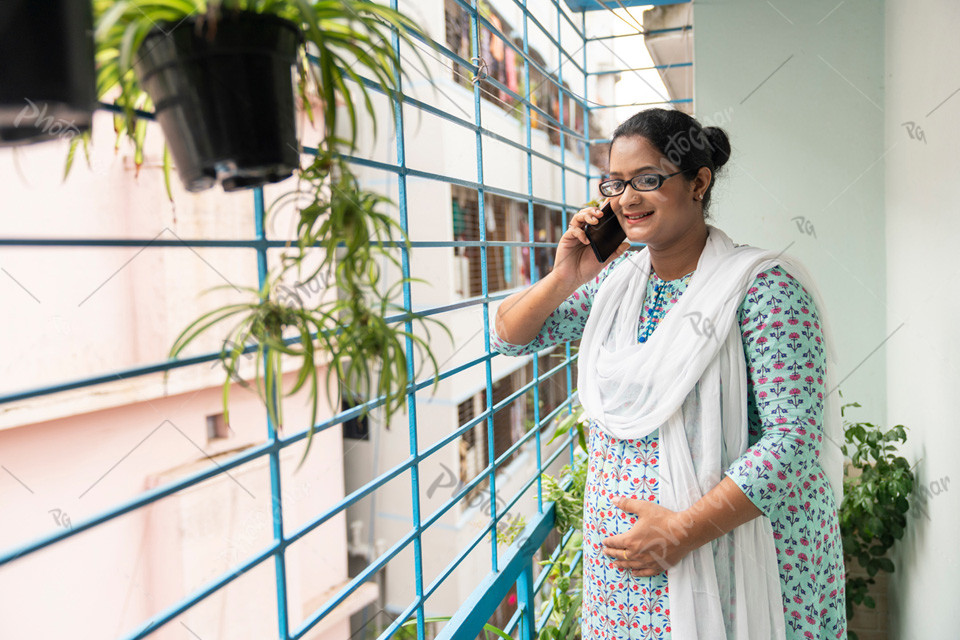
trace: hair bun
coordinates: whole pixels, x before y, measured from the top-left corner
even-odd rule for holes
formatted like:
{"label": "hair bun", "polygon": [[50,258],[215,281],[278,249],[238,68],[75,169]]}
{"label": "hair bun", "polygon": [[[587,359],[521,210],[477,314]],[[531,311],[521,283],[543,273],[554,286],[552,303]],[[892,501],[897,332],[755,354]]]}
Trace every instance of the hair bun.
{"label": "hair bun", "polygon": [[707,126],[703,130],[711,146],[712,152],[711,158],[715,166],[715,170],[719,170],[730,159],[731,149],[729,139],[725,131],[719,127]]}

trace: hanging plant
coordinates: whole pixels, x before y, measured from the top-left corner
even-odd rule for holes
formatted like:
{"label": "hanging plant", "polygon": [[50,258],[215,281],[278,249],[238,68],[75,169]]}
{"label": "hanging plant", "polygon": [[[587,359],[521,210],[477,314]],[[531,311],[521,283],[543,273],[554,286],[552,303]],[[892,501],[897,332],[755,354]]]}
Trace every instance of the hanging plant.
{"label": "hanging plant", "polygon": [[90,129],[93,110],[96,104],[91,11],[89,4],[67,0],[48,0],[42,3],[35,0],[5,0],[0,7],[0,124],[0,146],[20,144],[56,139],[73,140]]}
{"label": "hanging plant", "polygon": [[201,191],[220,183],[226,192],[285,180],[299,167],[299,150],[295,121],[295,106],[291,71],[302,38],[296,24],[275,16],[246,12],[224,12],[211,18],[204,14],[152,27],[139,47],[134,65],[140,85],[146,89],[182,182],[188,191]]}
{"label": "hanging plant", "polygon": [[[325,142],[341,148],[354,149],[362,103],[375,123],[373,104],[363,75],[393,100],[399,100],[400,64],[391,42],[393,32],[413,48],[413,35],[424,35],[411,19],[388,7],[364,0],[94,0],[98,96],[102,101],[115,94],[117,145],[125,137],[133,143],[137,170],[142,165],[145,124],[139,113],[154,113],[165,134],[164,173],[169,198],[171,162],[175,165],[187,191],[205,190],[218,182],[228,191],[284,180],[298,169],[300,149],[296,135],[294,93],[299,94],[310,121],[315,121],[310,98],[316,98],[321,105]],[[326,139],[338,131],[338,104],[344,106],[349,134],[343,141]],[[89,135],[72,144],[70,159],[79,143],[88,144]]]}
{"label": "hanging plant", "polygon": [[[268,410],[270,418],[281,430],[284,424],[283,398],[307,388],[311,411],[306,446],[301,463],[306,459],[316,427],[321,384],[318,369],[326,364],[324,387],[332,409],[337,412],[343,395],[366,400],[383,396],[384,419],[387,424],[392,414],[403,406],[410,385],[404,339],[409,336],[422,361],[429,360],[438,374],[437,363],[426,340],[393,325],[409,319],[424,325],[432,319],[404,314],[403,307],[391,304],[384,295],[376,309],[356,298],[349,300],[334,299],[314,308],[304,308],[292,303],[293,297],[283,295],[283,285],[271,280],[261,289],[245,288],[252,301],[224,306],[202,315],[181,332],[171,349],[171,357],[176,357],[200,335],[229,321],[232,325],[226,335],[220,357],[227,375],[222,394],[225,421],[230,422],[229,403],[231,385],[235,382],[248,388],[252,386]],[[283,365],[288,358],[296,361],[299,371],[294,384],[285,390],[282,385]],[[256,361],[256,376],[252,385],[239,376],[242,361],[251,357],[251,350]],[[399,315],[399,320],[389,323],[384,319],[390,315]],[[394,283],[398,287],[409,279]]]}
{"label": "hanging plant", "polygon": [[[381,397],[385,425],[402,408],[411,385],[428,361],[432,366],[435,383],[439,381],[439,367],[428,340],[404,328],[407,320],[424,329],[429,339],[429,324],[442,328],[453,341],[451,331],[436,319],[408,312],[394,301],[403,285],[422,280],[401,277],[385,288],[378,263],[385,258],[399,267],[390,235],[398,229],[408,250],[411,244],[396,221],[378,209],[390,200],[363,190],[344,162],[319,155],[307,184],[319,190],[318,184],[329,183],[328,196],[310,192],[313,202],[300,213],[300,236],[303,246],[294,255],[284,254],[277,272],[266,279],[262,289],[245,288],[252,300],[223,306],[196,318],[175,340],[169,356],[175,359],[200,335],[230,322],[220,355],[226,375],[223,387],[224,417],[229,424],[229,396],[232,383],[251,386],[240,377],[240,362],[255,351],[256,373],[253,385],[275,425],[284,426],[282,400],[306,387],[311,407],[304,461],[316,426],[321,383],[318,369],[326,364],[323,388],[334,412],[338,411],[344,396],[366,403]],[[310,282],[322,274],[324,281],[336,286],[337,296],[308,306],[283,283],[294,272],[300,281]],[[299,364],[297,379],[289,389],[282,389],[283,363],[290,358]],[[316,240],[323,254],[320,264],[304,277],[304,258]],[[420,358],[413,380],[409,376],[408,357]],[[345,258],[336,260],[338,241],[346,242]],[[335,169],[335,177],[325,177],[320,165],[326,163],[328,173]],[[415,354],[405,350],[408,338]]]}
{"label": "hanging plant", "polygon": [[[396,277],[388,284],[380,266],[386,263],[399,267],[398,248],[411,246],[400,224],[382,209],[391,202],[382,195],[362,189],[343,154],[355,150],[363,103],[374,131],[376,123],[373,103],[361,75],[369,77],[393,103],[399,99],[399,60],[390,42],[394,33],[407,42],[419,31],[410,19],[386,7],[359,0],[198,2],[191,0],[168,0],[104,2],[97,32],[110,33],[119,50],[102,49],[104,79],[118,78],[122,90],[117,100],[125,115],[117,120],[118,135],[132,137],[138,152],[142,149],[142,120],[135,110],[154,108],[150,98],[141,90],[130,52],[149,44],[150,25],[136,12],[145,11],[151,20],[193,20],[209,33],[229,22],[228,11],[254,11],[293,21],[301,29],[302,39],[297,58],[298,91],[308,115],[311,95],[320,98],[323,138],[312,161],[298,170],[293,189],[273,202],[266,213],[272,216],[292,203],[297,212],[297,237],[259,288],[246,288],[249,301],[226,305],[203,314],[184,329],[171,346],[170,358],[178,357],[200,336],[210,331],[225,332],[220,357],[226,374],[223,389],[224,415],[229,423],[229,397],[232,383],[253,386],[278,429],[284,427],[283,399],[306,388],[311,409],[304,460],[311,447],[322,386],[333,410],[339,412],[342,396],[354,403],[382,407],[385,424],[403,406],[412,383],[426,365],[432,365],[435,382],[439,381],[439,367],[430,347],[429,333],[414,334],[414,325],[427,331],[432,323],[450,333],[438,320],[406,312],[395,300],[403,286],[416,280]],[[294,275],[298,281],[310,282],[321,273],[337,295],[319,303],[306,306],[284,283]],[[251,382],[240,378],[240,361],[254,356],[256,372]],[[282,384],[284,363],[297,362],[298,374],[288,389]],[[247,86],[234,87],[241,103]],[[306,266],[315,255],[320,257],[319,265]],[[192,8],[197,15],[183,18]],[[410,367],[409,357],[419,362]]]}

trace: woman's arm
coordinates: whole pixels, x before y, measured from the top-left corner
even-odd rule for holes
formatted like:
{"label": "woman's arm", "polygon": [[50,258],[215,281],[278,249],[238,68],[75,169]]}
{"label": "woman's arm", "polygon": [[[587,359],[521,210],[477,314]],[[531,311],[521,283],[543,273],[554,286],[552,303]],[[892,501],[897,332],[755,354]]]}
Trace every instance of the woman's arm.
{"label": "woman's arm", "polygon": [[618,569],[631,571],[638,576],[652,576],[663,572],[676,564],[690,552],[762,514],[735,482],[725,476],[722,481],[688,509],[677,513],[650,501],[622,498],[614,503],[617,507],[637,516],[636,522],[630,532],[606,538],[603,542],[605,554],[612,558]]}
{"label": "woman's arm", "polygon": [[542,279],[523,290],[511,295],[500,304],[495,317],[495,333],[506,342],[515,345],[524,345],[531,342],[539,333],[548,317],[577,292],[578,288],[560,280],[555,275],[552,271]]}
{"label": "woman's arm", "polygon": [[541,280],[527,288],[506,298],[498,308],[491,331],[491,343],[497,352],[518,355],[533,352],[550,345],[580,338],[595,288],[590,285],[598,286],[606,269],[623,256],[630,244],[624,241],[604,263],[598,262],[589,246],[583,227],[587,224],[596,224],[604,214],[599,208],[586,207],[572,217],[570,225],[559,241],[552,270]]}
{"label": "woman's arm", "polygon": [[822,422],[826,358],[817,310],[809,293],[781,267],[775,267],[760,275],[741,309],[740,317],[748,371],[748,413],[752,416],[751,425],[760,424],[760,432],[750,432],[751,445],[742,456],[733,461],[726,473],[767,517],[775,517],[790,494],[804,492],[822,471],[818,463],[820,446],[836,446],[823,439]]}
{"label": "woman's arm", "polygon": [[[536,352],[550,346],[579,339],[587,321],[595,294],[610,269],[605,269],[593,279],[575,290],[547,313],[545,319],[539,319],[545,308],[555,303],[551,298],[546,301],[527,300],[528,295],[550,297],[551,280],[549,275],[534,285],[505,299],[498,310],[491,332],[491,349],[505,355],[518,356]],[[508,333],[511,339],[507,339],[501,332],[504,326],[501,320],[504,316],[512,317],[517,308],[527,304],[536,309],[525,321],[514,324],[530,326],[539,322],[538,329],[529,339],[524,335],[515,337]],[[614,268],[615,260],[608,268]],[[562,290],[554,295],[562,295]]]}

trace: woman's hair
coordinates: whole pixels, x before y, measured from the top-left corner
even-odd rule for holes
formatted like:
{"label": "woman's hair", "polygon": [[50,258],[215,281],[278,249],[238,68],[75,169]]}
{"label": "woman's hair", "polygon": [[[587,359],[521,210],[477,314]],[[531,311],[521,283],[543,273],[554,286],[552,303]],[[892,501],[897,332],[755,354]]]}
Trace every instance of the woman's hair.
{"label": "woman's hair", "polygon": [[730,157],[731,149],[727,134],[722,128],[711,126],[703,127],[695,118],[681,111],[658,108],[650,108],[637,113],[619,125],[611,137],[611,147],[618,137],[639,136],[645,138],[661,152],[662,160],[668,160],[679,168],[688,180],[695,178],[700,167],[705,166],[711,170],[712,178],[702,200],[703,213],[706,219],[713,188],[720,170]]}

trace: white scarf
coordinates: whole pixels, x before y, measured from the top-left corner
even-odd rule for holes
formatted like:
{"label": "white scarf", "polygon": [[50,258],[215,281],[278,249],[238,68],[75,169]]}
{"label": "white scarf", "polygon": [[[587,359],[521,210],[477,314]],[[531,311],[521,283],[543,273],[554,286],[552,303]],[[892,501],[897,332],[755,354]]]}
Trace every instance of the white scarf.
{"label": "white scarf", "polygon": [[[627,257],[600,285],[585,327],[579,351],[578,394],[587,416],[613,437],[636,440],[659,428],[660,474],[659,504],[675,512],[688,508],[722,480],[724,471],[748,448],[746,363],[737,312],[754,278],[779,263],[813,295],[826,345],[825,391],[832,390],[836,372],[833,342],[826,329],[823,301],[807,270],[794,258],[749,246],[736,246],[722,230],[708,224],[708,238],[688,287],[644,344],[637,341],[638,325],[651,266],[648,248]],[[689,554],[667,571],[673,640],[749,640],[785,638],[783,603],[770,518],[759,516]],[[838,506],[842,495],[841,425],[837,393],[831,393],[824,399],[823,432],[819,461],[833,488]],[[735,602],[726,621],[722,603]]]}

